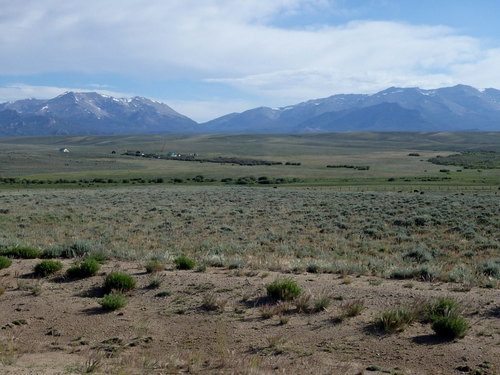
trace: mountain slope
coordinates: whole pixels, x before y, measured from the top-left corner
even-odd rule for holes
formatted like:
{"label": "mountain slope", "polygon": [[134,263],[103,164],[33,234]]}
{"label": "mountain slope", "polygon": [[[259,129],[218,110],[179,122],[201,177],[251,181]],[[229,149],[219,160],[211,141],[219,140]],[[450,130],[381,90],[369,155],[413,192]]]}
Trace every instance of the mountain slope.
{"label": "mountain slope", "polygon": [[182,134],[197,133],[294,133],[317,132],[374,131],[500,131],[500,91],[492,88],[479,90],[463,84],[452,87],[424,90],[417,88],[402,88],[392,87],[371,95],[361,94],[343,94],[312,100],[281,108],[258,107],[239,113],[232,113],[204,123],[200,124],[178,113],[165,104],[139,97],[128,99],[119,99],[92,92],[84,93],[68,92],[49,100],[29,99],[0,104],[0,136],[46,135],[59,134],[155,134],[170,133]]}
{"label": "mountain slope", "polygon": [[392,87],[372,95],[353,94],[349,95],[335,95],[327,98],[312,100],[295,105],[274,109],[262,107],[212,120],[202,125],[210,132],[219,133],[234,132],[306,132],[345,131],[465,131],[469,130],[486,131],[500,131],[500,91],[495,89],[478,90],[469,86],[459,85],[453,87],[430,90],[424,90],[417,88],[402,88]]}
{"label": "mountain slope", "polygon": [[165,104],[152,101],[145,98],[137,97],[130,99],[119,99],[91,92],[87,93],[80,93],[68,92],[52,99],[46,100],[28,99],[0,105],[0,135],[5,136],[31,135],[72,134],[113,134],[168,133],[188,133],[199,132],[199,127],[196,122],[178,113]]}

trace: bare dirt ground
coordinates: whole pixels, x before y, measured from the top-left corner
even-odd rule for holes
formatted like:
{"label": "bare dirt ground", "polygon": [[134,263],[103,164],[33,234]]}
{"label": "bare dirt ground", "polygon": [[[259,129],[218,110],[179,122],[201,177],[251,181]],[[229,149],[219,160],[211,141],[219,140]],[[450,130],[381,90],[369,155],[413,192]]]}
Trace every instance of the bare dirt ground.
{"label": "bare dirt ground", "polygon": [[[386,280],[369,277],[345,277],[329,274],[284,274],[246,269],[209,268],[204,272],[167,269],[155,274],[147,274],[139,262],[107,261],[97,276],[79,280],[64,280],[64,273],[43,279],[32,278],[32,269],[37,260],[14,260],[12,266],[0,271],[0,284],[6,290],[0,297],[0,373],[5,375],[52,374],[170,374],[174,373],[257,374],[279,373],[294,374],[496,374],[500,369],[500,295],[498,289],[466,288],[457,284]],[[394,334],[383,334],[373,329],[374,319],[382,312],[398,306],[413,305],[439,296],[452,297],[461,302],[467,320],[471,326],[465,338],[445,342],[436,337],[429,324],[414,323],[405,330]],[[278,277],[290,277],[314,297],[331,296],[331,304],[323,311],[307,313],[299,312],[293,308],[287,314],[264,319],[262,305],[267,303],[265,286]],[[120,310],[105,312],[98,303],[105,274],[114,270],[127,272],[137,279],[137,288],[128,296],[128,304]],[[365,308],[359,315],[338,321],[342,305],[354,300],[363,301]],[[220,307],[220,311],[208,311],[202,307],[208,300]],[[161,280],[161,285],[155,289],[148,287],[153,278]],[[64,269],[75,262],[67,260]]]}

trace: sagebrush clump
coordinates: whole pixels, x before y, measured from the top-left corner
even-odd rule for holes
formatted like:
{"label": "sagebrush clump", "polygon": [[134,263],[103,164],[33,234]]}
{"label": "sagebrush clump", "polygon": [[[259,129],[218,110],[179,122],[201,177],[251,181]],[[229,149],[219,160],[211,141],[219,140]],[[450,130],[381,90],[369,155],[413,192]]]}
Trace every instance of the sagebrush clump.
{"label": "sagebrush clump", "polygon": [[118,291],[123,292],[129,291],[134,289],[136,285],[136,280],[129,275],[125,273],[117,272],[113,272],[108,274],[105,280],[103,288],[110,293],[113,289]]}
{"label": "sagebrush clump", "polygon": [[442,338],[451,339],[461,338],[464,337],[469,327],[469,325],[463,316],[455,312],[441,317],[435,318],[431,326],[435,333]]}
{"label": "sagebrush clump", "polygon": [[379,317],[375,320],[375,324],[378,328],[387,333],[393,333],[397,332],[402,331],[410,324],[414,321],[416,317],[414,311],[407,308],[397,308],[392,310],[381,313]]}
{"label": "sagebrush clump", "polygon": [[11,263],[12,265],[12,260],[4,256],[0,256],[0,269],[4,269],[10,267]]}
{"label": "sagebrush clump", "polygon": [[156,260],[152,260],[145,265],[146,271],[148,273],[154,273],[162,271],[165,267],[164,263]]}
{"label": "sagebrush clump", "polygon": [[469,325],[463,316],[462,316],[460,303],[453,298],[441,298],[436,301],[429,304],[426,310],[426,318],[431,322],[431,326],[437,336],[447,339],[455,339],[464,337],[469,327]]}
{"label": "sagebrush clump", "polygon": [[72,266],[66,271],[67,276],[71,278],[84,278],[94,276],[98,272],[100,268],[100,264],[96,259],[92,258],[87,258],[80,263]]}
{"label": "sagebrush clump", "polygon": [[271,283],[266,286],[268,296],[275,300],[292,300],[297,297],[302,293],[302,289],[298,286],[296,282],[288,278],[284,278],[282,279],[277,279]]}
{"label": "sagebrush clump", "polygon": [[196,263],[195,262],[195,261],[188,257],[184,256],[177,257],[174,261],[175,264],[177,269],[184,270],[190,270],[194,268]]}
{"label": "sagebrush clump", "polygon": [[110,293],[105,295],[104,296],[104,297],[98,301],[102,308],[106,310],[114,310],[119,309],[125,306],[126,304],[126,298],[123,294],[119,293]]}
{"label": "sagebrush clump", "polygon": [[30,246],[16,246],[12,247],[9,247],[1,251],[0,254],[1,255],[13,258],[28,259],[33,259],[40,258],[42,254],[40,250]]}
{"label": "sagebrush clump", "polygon": [[43,277],[53,274],[62,269],[63,265],[61,262],[52,260],[43,260],[35,265],[34,268],[34,273],[36,276]]}

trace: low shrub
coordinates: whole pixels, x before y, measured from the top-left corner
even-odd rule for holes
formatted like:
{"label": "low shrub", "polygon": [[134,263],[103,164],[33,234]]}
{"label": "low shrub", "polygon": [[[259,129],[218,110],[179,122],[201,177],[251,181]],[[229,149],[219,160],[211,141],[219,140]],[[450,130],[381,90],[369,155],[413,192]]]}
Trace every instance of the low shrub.
{"label": "low shrub", "polygon": [[426,319],[432,322],[438,319],[449,315],[458,313],[459,307],[460,309],[460,304],[455,300],[451,298],[440,298],[434,302],[429,304],[426,309],[425,316]]}
{"label": "low shrub", "polygon": [[327,309],[330,305],[331,301],[331,297],[327,296],[320,296],[322,297],[318,297],[314,302],[314,310],[317,311],[323,311]]}
{"label": "low shrub", "polygon": [[412,260],[418,263],[424,263],[429,262],[433,259],[433,255],[432,254],[429,250],[424,247],[419,246],[412,250],[406,253],[403,257],[403,259],[408,260]]}
{"label": "low shrub", "polygon": [[119,293],[110,293],[105,295],[104,296],[104,297],[98,301],[102,308],[106,310],[116,310],[121,308],[125,306],[126,304],[126,298],[123,294]]}
{"label": "low shrub", "polygon": [[298,286],[296,282],[288,278],[283,278],[281,279],[277,279],[272,282],[266,286],[268,296],[275,300],[292,300],[297,297],[302,293],[302,289]]}
{"label": "low shrub", "polygon": [[148,273],[154,273],[162,271],[165,267],[164,263],[161,262],[156,260],[152,260],[145,265],[146,271]]}
{"label": "low shrub", "polygon": [[4,269],[10,267],[11,263],[12,265],[12,260],[4,256],[0,256],[0,269]]}
{"label": "low shrub", "polygon": [[80,263],[72,266],[66,271],[67,276],[71,278],[84,278],[94,276],[98,272],[100,268],[100,264],[96,259],[92,258],[87,258]]}
{"label": "low shrub", "polygon": [[172,293],[172,292],[168,290],[163,290],[165,291],[162,291],[156,294],[155,297],[167,297],[171,295]]}
{"label": "low shrub", "polygon": [[343,303],[340,307],[343,316],[348,317],[353,317],[359,315],[365,308],[364,302],[362,300],[358,299],[356,300],[355,300]]}
{"label": "low shrub", "polygon": [[194,268],[195,266],[195,261],[185,256],[181,256],[177,258],[174,261],[175,264],[177,269],[184,270],[190,270]]}
{"label": "low shrub", "polygon": [[310,312],[311,310],[311,298],[312,298],[310,294],[303,294],[294,299],[294,304],[298,312]]}
{"label": "low shrub", "polygon": [[481,264],[479,267],[479,272],[484,275],[490,277],[498,279],[500,279],[500,259],[489,259]]}
{"label": "low shrub", "polygon": [[415,316],[414,312],[408,309],[404,308],[398,308],[388,311],[384,312],[376,319],[375,324],[378,328],[388,333],[393,333],[397,332],[402,331],[410,324],[415,320]]}
{"label": "low shrub", "polygon": [[17,246],[11,247],[5,249],[1,251],[1,255],[8,257],[14,258],[27,259],[35,259],[41,257],[42,253],[39,249],[34,248],[30,246]]}
{"label": "low shrub", "polygon": [[469,325],[466,321],[463,316],[457,313],[451,313],[447,315],[435,318],[432,324],[432,328],[437,336],[448,339],[453,339],[460,338],[464,337],[469,327]]}
{"label": "low shrub", "polygon": [[82,240],[78,240],[71,243],[66,244],[62,247],[61,252],[61,256],[65,258],[73,258],[81,256],[85,256],[91,253],[96,245],[88,241]]}
{"label": "low shrub", "polygon": [[151,289],[156,289],[160,287],[162,282],[162,280],[158,279],[151,279],[148,285],[148,288]]}
{"label": "low shrub", "polygon": [[45,277],[54,273],[62,269],[63,265],[61,262],[52,260],[43,260],[34,266],[34,271],[35,275],[41,277]]}
{"label": "low shrub", "polygon": [[105,280],[103,288],[108,292],[112,292],[110,291],[115,290],[122,292],[125,292],[134,289],[136,285],[136,281],[129,275],[125,273],[117,272],[113,272],[108,274]]}
{"label": "low shrub", "polygon": [[227,300],[220,299],[216,297],[216,295],[212,293],[207,293],[203,298],[203,299],[202,303],[200,307],[204,310],[209,311],[214,311],[223,312],[226,304]]}
{"label": "low shrub", "polygon": [[309,263],[306,267],[306,271],[310,273],[317,273],[321,272],[321,268],[319,264],[315,263]]}
{"label": "low shrub", "polygon": [[268,304],[261,306],[259,310],[260,310],[261,317],[264,319],[269,319],[276,315],[281,316],[285,314],[287,314],[292,310],[292,306],[290,302],[280,302],[276,304]]}

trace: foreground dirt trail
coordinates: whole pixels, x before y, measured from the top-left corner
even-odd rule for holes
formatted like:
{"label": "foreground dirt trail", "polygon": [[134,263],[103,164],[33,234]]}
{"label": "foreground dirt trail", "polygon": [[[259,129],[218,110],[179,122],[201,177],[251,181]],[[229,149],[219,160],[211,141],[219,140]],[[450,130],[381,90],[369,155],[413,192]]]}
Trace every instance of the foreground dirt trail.
{"label": "foreground dirt trail", "polygon": [[[0,280],[5,292],[0,297],[0,374],[95,374],[246,373],[329,374],[459,374],[467,373],[496,374],[500,369],[500,298],[498,289],[465,288],[453,284],[383,280],[370,277],[346,278],[330,274],[283,274],[242,269],[209,268],[206,272],[182,271],[170,269],[154,274],[146,274],[141,263],[108,261],[97,276],[80,280],[68,280],[61,277],[64,273],[42,280],[32,278],[32,269],[37,260],[14,260],[13,266],[0,271]],[[373,321],[382,312],[397,306],[410,306],[440,296],[452,297],[461,302],[471,328],[463,339],[444,341],[437,339],[429,324],[413,323],[404,331],[389,335],[380,333],[373,328]],[[323,311],[303,313],[290,306],[289,312],[266,319],[266,285],[278,277],[291,277],[314,299],[329,296],[331,304]],[[104,276],[113,270],[128,272],[137,280],[137,288],[128,296],[128,304],[121,310],[105,313],[97,301],[101,296]],[[361,301],[365,307],[359,315],[339,320],[343,306],[354,301]],[[154,289],[150,287],[152,278],[160,280],[162,285]],[[65,268],[74,261],[65,261]]]}

